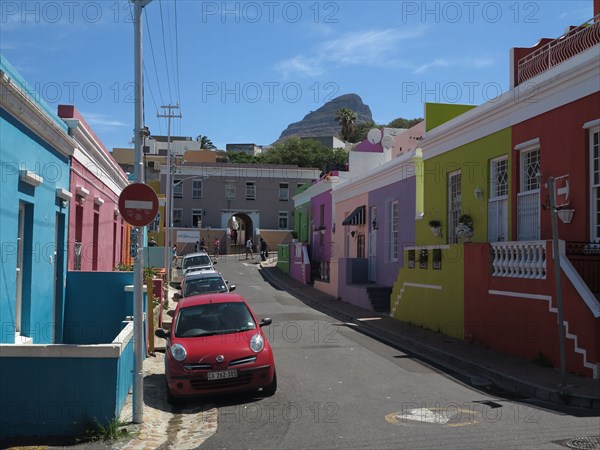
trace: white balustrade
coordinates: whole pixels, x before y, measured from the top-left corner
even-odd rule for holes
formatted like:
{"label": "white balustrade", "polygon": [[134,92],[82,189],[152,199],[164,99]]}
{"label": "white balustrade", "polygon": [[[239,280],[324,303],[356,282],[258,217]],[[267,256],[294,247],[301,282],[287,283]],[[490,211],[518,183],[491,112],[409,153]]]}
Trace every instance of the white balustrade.
{"label": "white balustrade", "polygon": [[541,279],[546,279],[546,241],[516,241],[514,242],[499,242],[491,243],[492,253],[492,276],[516,278]]}

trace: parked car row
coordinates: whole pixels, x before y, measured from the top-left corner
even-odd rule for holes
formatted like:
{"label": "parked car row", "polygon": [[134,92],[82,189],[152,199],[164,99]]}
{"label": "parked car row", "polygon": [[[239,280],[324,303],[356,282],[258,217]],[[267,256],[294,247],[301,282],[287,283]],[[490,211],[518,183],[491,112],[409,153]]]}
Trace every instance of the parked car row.
{"label": "parked car row", "polygon": [[166,340],[165,373],[167,388],[167,399],[169,403],[188,397],[259,390],[266,396],[274,395],[277,388],[277,379],[272,349],[261,328],[272,323],[270,318],[258,320],[246,300],[241,295],[230,293],[237,287],[227,282],[212,264],[206,264],[206,258],[210,259],[205,251],[184,256],[182,263],[181,291],[176,297],[178,301],[170,331],[157,329],[155,335]]}

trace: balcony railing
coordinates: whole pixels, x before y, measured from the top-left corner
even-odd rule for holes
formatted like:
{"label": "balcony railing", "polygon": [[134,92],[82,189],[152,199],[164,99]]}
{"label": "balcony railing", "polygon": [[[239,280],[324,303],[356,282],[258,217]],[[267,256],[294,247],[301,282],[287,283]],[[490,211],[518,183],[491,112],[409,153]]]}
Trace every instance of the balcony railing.
{"label": "balcony railing", "polygon": [[516,241],[514,242],[501,242],[491,243],[492,253],[492,276],[503,277],[535,279],[542,279],[546,278],[546,241]]}
{"label": "balcony railing", "polygon": [[585,23],[570,30],[562,36],[553,40],[539,49],[520,59],[518,63],[517,85],[540,74],[584,51],[592,47],[600,42],[600,14]]}

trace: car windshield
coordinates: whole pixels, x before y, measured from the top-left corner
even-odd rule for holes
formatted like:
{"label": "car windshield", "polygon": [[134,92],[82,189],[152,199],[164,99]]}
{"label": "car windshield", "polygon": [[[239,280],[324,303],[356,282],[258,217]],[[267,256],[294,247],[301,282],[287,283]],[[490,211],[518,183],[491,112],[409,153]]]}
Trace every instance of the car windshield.
{"label": "car windshield", "polygon": [[185,338],[234,333],[255,329],[256,325],[248,308],[244,303],[238,302],[228,302],[226,303],[212,303],[201,305],[180,308],[176,319],[175,330],[175,336],[181,338]]}
{"label": "car windshield", "polygon": [[183,263],[183,269],[186,269],[190,267],[199,266],[211,266],[211,261],[208,255],[197,255],[199,256],[187,257],[189,258],[184,258]]}
{"label": "car windshield", "polygon": [[184,289],[183,296],[186,297],[194,295],[210,293],[228,292],[227,286],[221,277],[202,277],[204,278],[187,279],[184,284]]}

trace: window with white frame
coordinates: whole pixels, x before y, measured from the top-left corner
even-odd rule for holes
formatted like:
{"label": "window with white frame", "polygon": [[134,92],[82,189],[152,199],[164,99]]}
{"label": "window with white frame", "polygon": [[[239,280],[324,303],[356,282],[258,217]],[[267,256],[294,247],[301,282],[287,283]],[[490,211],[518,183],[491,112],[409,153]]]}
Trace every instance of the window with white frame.
{"label": "window with white frame", "polygon": [[173,187],[173,197],[176,198],[182,198],[183,196],[183,181],[175,181]]}
{"label": "window with white frame", "polygon": [[398,261],[398,252],[399,250],[398,245],[399,239],[398,235],[399,225],[399,205],[398,201],[394,201],[390,203],[390,208],[389,212],[390,216],[390,236],[389,241],[390,245],[389,249],[390,261]]}
{"label": "window with white frame", "polygon": [[455,232],[462,209],[461,186],[461,171],[450,172],[448,176],[448,229],[447,233],[448,239],[448,243],[457,243],[458,241]]}
{"label": "window with white frame", "polygon": [[201,226],[202,219],[203,215],[203,209],[192,209],[192,226],[196,228],[200,226]]}
{"label": "window with white frame", "polygon": [[538,240],[540,236],[540,149],[538,145],[537,147],[521,151],[519,156],[520,160],[520,189],[518,194],[517,207],[517,240]]}
{"label": "window with white frame", "polygon": [[540,169],[540,150],[538,148],[533,150],[521,153],[521,192],[533,191],[540,189],[540,181],[539,177]]}
{"label": "window with white frame", "polygon": [[183,225],[182,216],[183,218],[183,210],[180,208],[176,209],[173,209],[173,215],[172,219],[173,227],[182,227]]}
{"label": "window with white frame", "polygon": [[506,241],[508,238],[508,184],[509,182],[508,159],[507,155],[490,161],[490,176],[488,208],[488,242]]}
{"label": "window with white frame", "polygon": [[279,183],[279,200],[282,201],[288,201],[289,199],[289,187],[288,183]]}
{"label": "window with white frame", "polygon": [[278,228],[281,229],[285,230],[289,229],[288,227],[289,213],[286,211],[279,211],[278,222]]}
{"label": "window with white frame", "polygon": [[225,199],[228,200],[233,200],[235,199],[236,187],[235,182],[226,182],[225,185]]}
{"label": "window with white frame", "polygon": [[192,197],[195,199],[201,199],[202,197],[202,181],[198,181],[194,180],[193,182],[192,191]]}
{"label": "window with white frame", "polygon": [[590,129],[590,166],[591,174],[590,178],[591,188],[591,206],[590,210],[591,226],[590,238],[592,241],[596,241],[600,240],[600,127],[597,127]]}
{"label": "window with white frame", "polygon": [[256,198],[256,183],[252,181],[253,182],[246,182],[246,200],[255,200]]}

